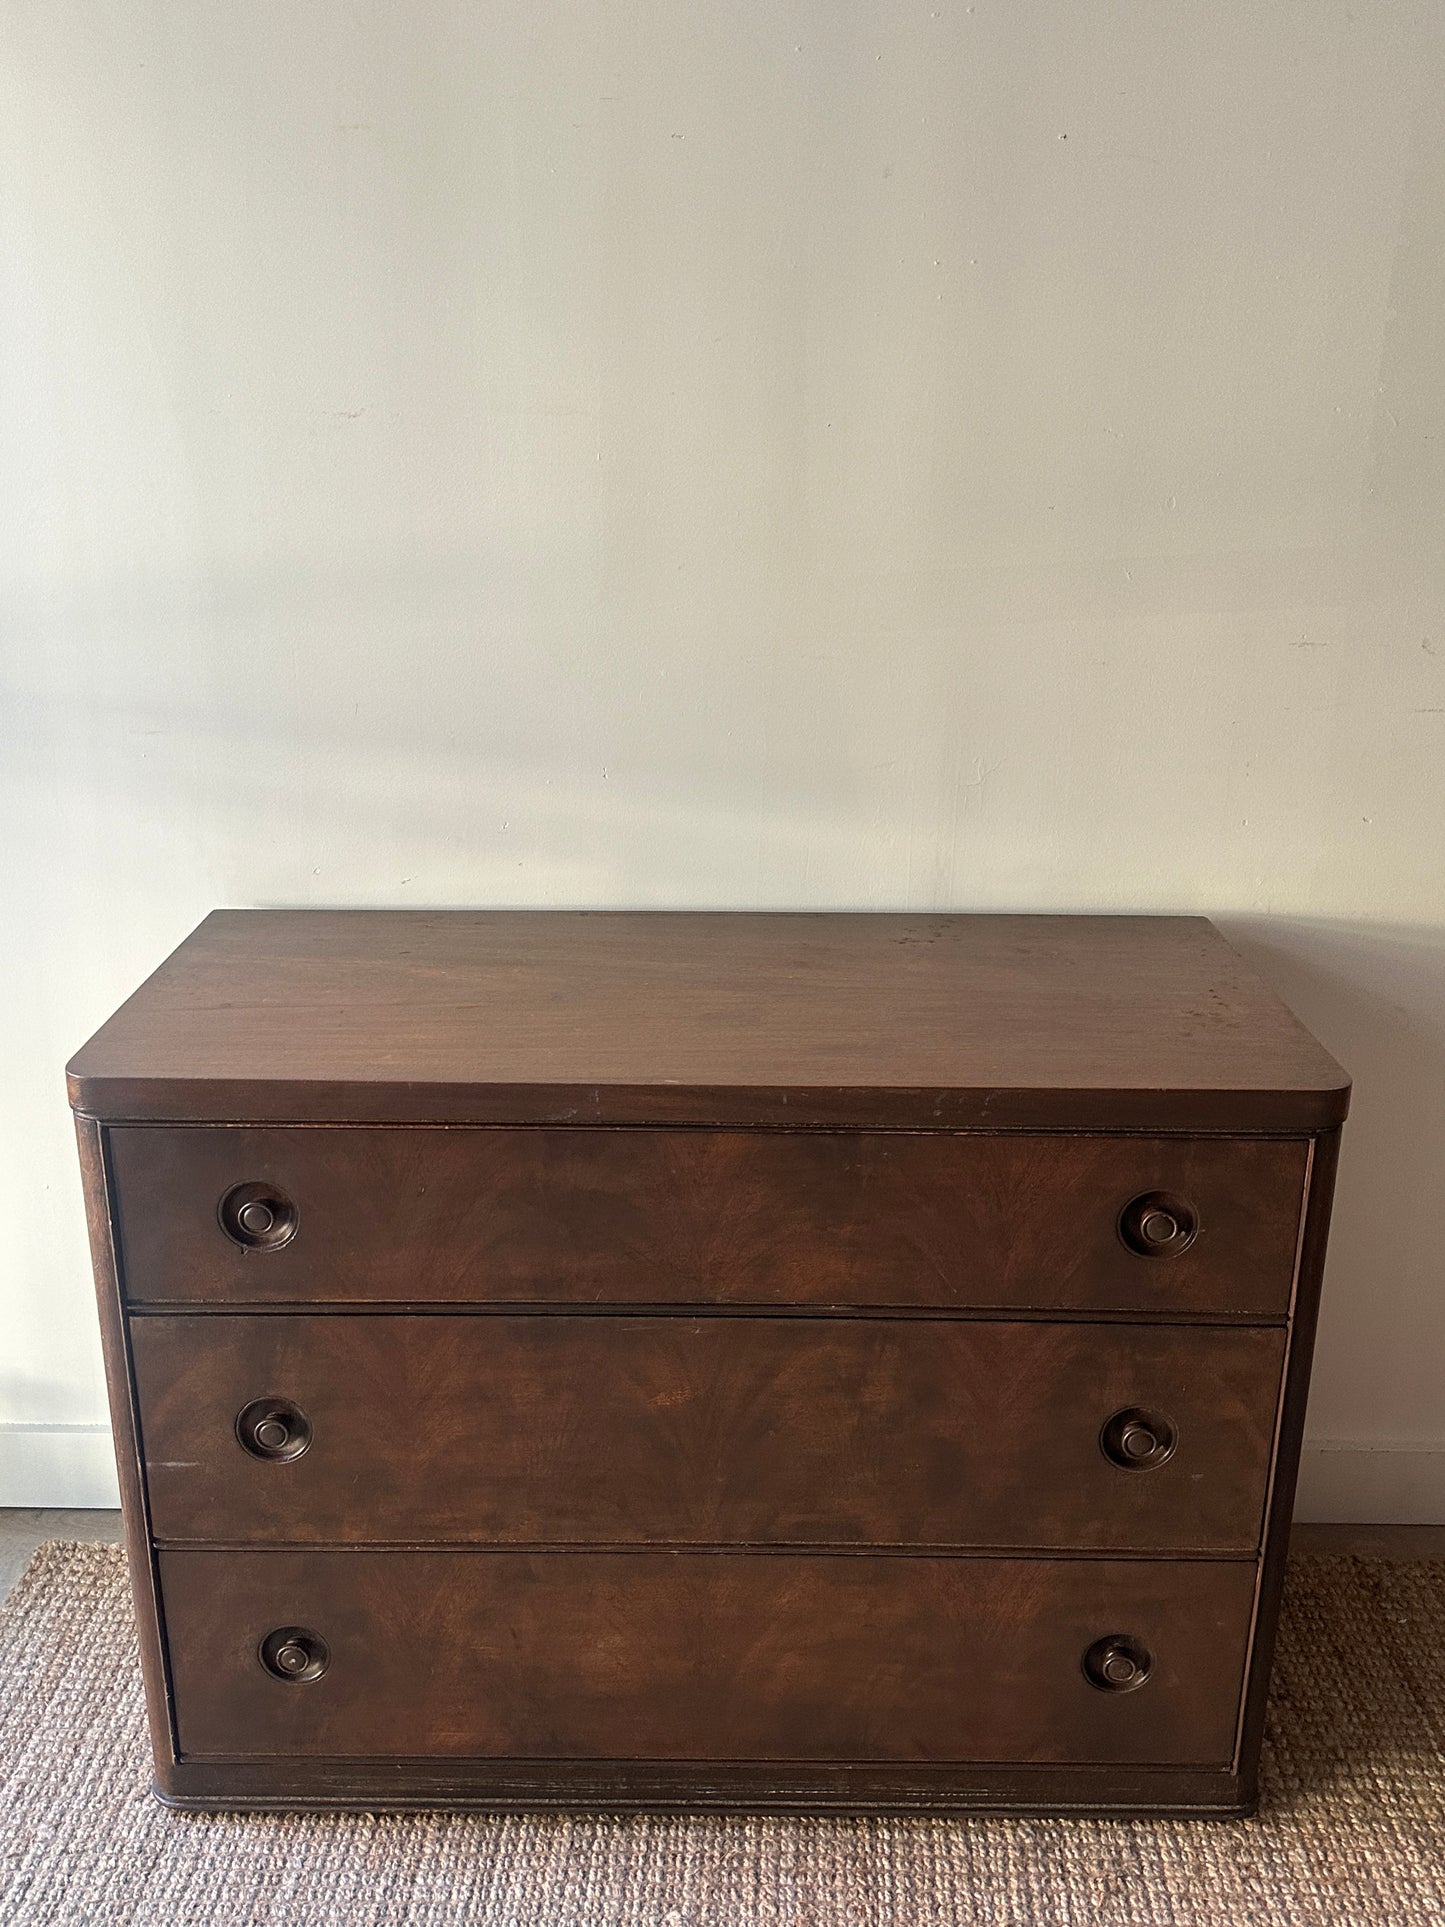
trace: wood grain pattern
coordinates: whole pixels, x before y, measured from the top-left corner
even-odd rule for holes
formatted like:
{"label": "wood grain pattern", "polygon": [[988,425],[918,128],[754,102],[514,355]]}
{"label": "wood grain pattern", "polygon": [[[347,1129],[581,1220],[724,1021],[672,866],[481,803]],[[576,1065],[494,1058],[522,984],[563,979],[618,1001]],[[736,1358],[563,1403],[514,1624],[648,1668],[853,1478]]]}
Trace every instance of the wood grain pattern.
{"label": "wood grain pattern", "polygon": [[[692,1807],[1240,1813],[1252,1804],[1346,1078],[1201,919],[218,912],[71,1065],[91,1228],[159,1791],[181,1805]],[[1137,1407],[1175,1446],[1146,1472],[1109,1463],[1105,1419]],[[1094,1645],[1150,1658],[1136,1690],[1101,1692],[1084,1670]]]}
{"label": "wood grain pattern", "polygon": [[73,1104],[105,1119],[728,1124],[1302,1130],[1339,1123],[1347,1105],[1349,1079],[1203,918],[691,913],[216,911],[75,1057],[68,1070]]}
{"label": "wood grain pattern", "polygon": [[[1230,1764],[1255,1578],[1252,1562],[1190,1564],[771,1554],[166,1551],[159,1556],[183,1754],[679,1760],[1083,1761]],[[1154,1653],[1153,1674],[1136,1692],[1101,1693],[1084,1678],[1080,1659],[1093,1640],[1114,1631],[1137,1635]],[[274,1626],[314,1628],[330,1645],[330,1668],[316,1681],[277,1681],[257,1661],[258,1644]]]}
{"label": "wood grain pattern", "polygon": [[[248,1543],[404,1542],[928,1545],[1253,1552],[1258,1542],[1284,1346],[1282,1331],[956,1322],[707,1318],[268,1316],[144,1316],[131,1325],[153,1526],[161,1540]],[[237,1442],[236,1415],[264,1394],[291,1399],[311,1423],[310,1445],[290,1462],[259,1460]],[[1105,1458],[1099,1434],[1112,1413],[1143,1406],[1171,1421],[1178,1440],[1171,1458],[1151,1469],[1122,1468]]]}
{"label": "wood grain pattern", "polygon": [[[691,1303],[1117,1311],[1153,1316],[1205,1312],[1282,1319],[1293,1281],[1307,1147],[1304,1141],[1012,1135],[667,1131],[182,1128],[132,1126],[111,1131],[126,1290],[134,1303],[345,1302],[631,1304]],[[298,1235],[278,1251],[247,1251],[222,1232],[217,1205],[229,1186],[259,1179],[277,1185],[300,1209]],[[1118,1216],[1131,1197],[1156,1189],[1181,1192],[1198,1210],[1201,1230],[1187,1250],[1161,1259],[1136,1256],[1119,1239]]]}

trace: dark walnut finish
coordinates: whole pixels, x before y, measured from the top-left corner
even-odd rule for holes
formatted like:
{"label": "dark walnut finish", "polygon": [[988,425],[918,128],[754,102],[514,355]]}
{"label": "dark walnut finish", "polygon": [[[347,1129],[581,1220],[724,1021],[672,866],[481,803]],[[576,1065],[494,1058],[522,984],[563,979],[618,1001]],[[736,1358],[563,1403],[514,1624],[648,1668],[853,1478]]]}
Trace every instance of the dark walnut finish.
{"label": "dark walnut finish", "polygon": [[75,1057],[67,1072],[74,1107],[107,1120],[702,1124],[1315,1132],[1343,1121],[1349,1079],[1203,918],[555,912],[367,911],[216,911]]}
{"label": "dark walnut finish", "polygon": [[[1291,1295],[1308,1145],[1302,1140],[684,1130],[180,1129],[126,1126],[110,1133],[127,1291],[134,1303],[364,1302],[803,1305],[1134,1312],[1147,1316],[1201,1313],[1283,1318]],[[275,1206],[263,1250],[247,1235],[215,1235],[231,1190],[263,1188]],[[1136,1199],[1187,1196],[1209,1236],[1149,1242],[1171,1219],[1163,1208],[1130,1213]]]}
{"label": "dark walnut finish", "polygon": [[[1232,1755],[1254,1583],[1253,1562],[1175,1563],[729,1553],[686,1559],[655,1552],[162,1552],[159,1573],[167,1606],[192,1632],[173,1660],[181,1748],[191,1756],[279,1755],[533,1759],[770,1760],[808,1762],[1097,1761],[1226,1767]],[[269,1633],[291,1624],[322,1629],[329,1649],[322,1678],[277,1680],[255,1658]],[[1103,1630],[1145,1649],[1151,1660],[1148,1694],[1093,1684],[1084,1661]]]}
{"label": "dark walnut finish", "polygon": [[158,1542],[356,1545],[405,1540],[486,1544],[977,1546],[1252,1554],[1259,1539],[1285,1337],[1277,1330],[850,1318],[316,1316],[137,1317],[131,1331],[153,1529]]}
{"label": "dark walnut finish", "polygon": [[159,1792],[187,1806],[669,1806],[1245,1812],[1251,1806],[1347,1078],[1202,919],[524,913],[216,912],[71,1065]]}

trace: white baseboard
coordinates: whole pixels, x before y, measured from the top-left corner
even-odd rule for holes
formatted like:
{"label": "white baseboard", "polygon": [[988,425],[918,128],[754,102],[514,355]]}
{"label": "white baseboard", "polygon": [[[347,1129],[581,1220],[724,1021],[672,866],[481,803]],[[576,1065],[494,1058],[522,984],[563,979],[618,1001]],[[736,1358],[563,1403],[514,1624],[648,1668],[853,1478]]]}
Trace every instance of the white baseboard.
{"label": "white baseboard", "polygon": [[120,1503],[110,1429],[105,1425],[68,1425],[0,1423],[0,1507],[114,1508]]}
{"label": "white baseboard", "polygon": [[1445,1524],[1445,1450],[1425,1447],[1367,1447],[1356,1444],[1326,1443],[1306,1446],[1302,1455],[1294,1516],[1300,1522],[1354,1524]]}

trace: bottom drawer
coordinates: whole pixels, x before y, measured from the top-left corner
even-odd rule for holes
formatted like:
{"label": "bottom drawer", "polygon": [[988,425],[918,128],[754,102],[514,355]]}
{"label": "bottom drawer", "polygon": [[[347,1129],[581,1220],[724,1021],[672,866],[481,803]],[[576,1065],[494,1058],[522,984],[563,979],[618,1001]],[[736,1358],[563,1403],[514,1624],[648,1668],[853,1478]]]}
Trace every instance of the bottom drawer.
{"label": "bottom drawer", "polygon": [[1184,1763],[1223,1766],[1232,1759],[1254,1592],[1254,1563],[750,1553],[252,1552],[163,1552],[158,1563],[181,1756],[534,1760]]}

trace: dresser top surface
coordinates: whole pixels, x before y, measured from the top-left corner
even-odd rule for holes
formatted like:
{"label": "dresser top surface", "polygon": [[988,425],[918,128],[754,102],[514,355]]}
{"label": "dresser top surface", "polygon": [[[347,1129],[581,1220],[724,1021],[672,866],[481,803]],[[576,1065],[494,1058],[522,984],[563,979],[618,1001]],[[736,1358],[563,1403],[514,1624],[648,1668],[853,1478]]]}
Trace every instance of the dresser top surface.
{"label": "dresser top surface", "polygon": [[1348,1100],[1348,1077],[1204,918],[824,913],[221,910],[213,912],[77,1054],[68,1069],[72,1104],[105,1120],[757,1125],[1076,1129],[1317,1130],[1342,1120]]}

